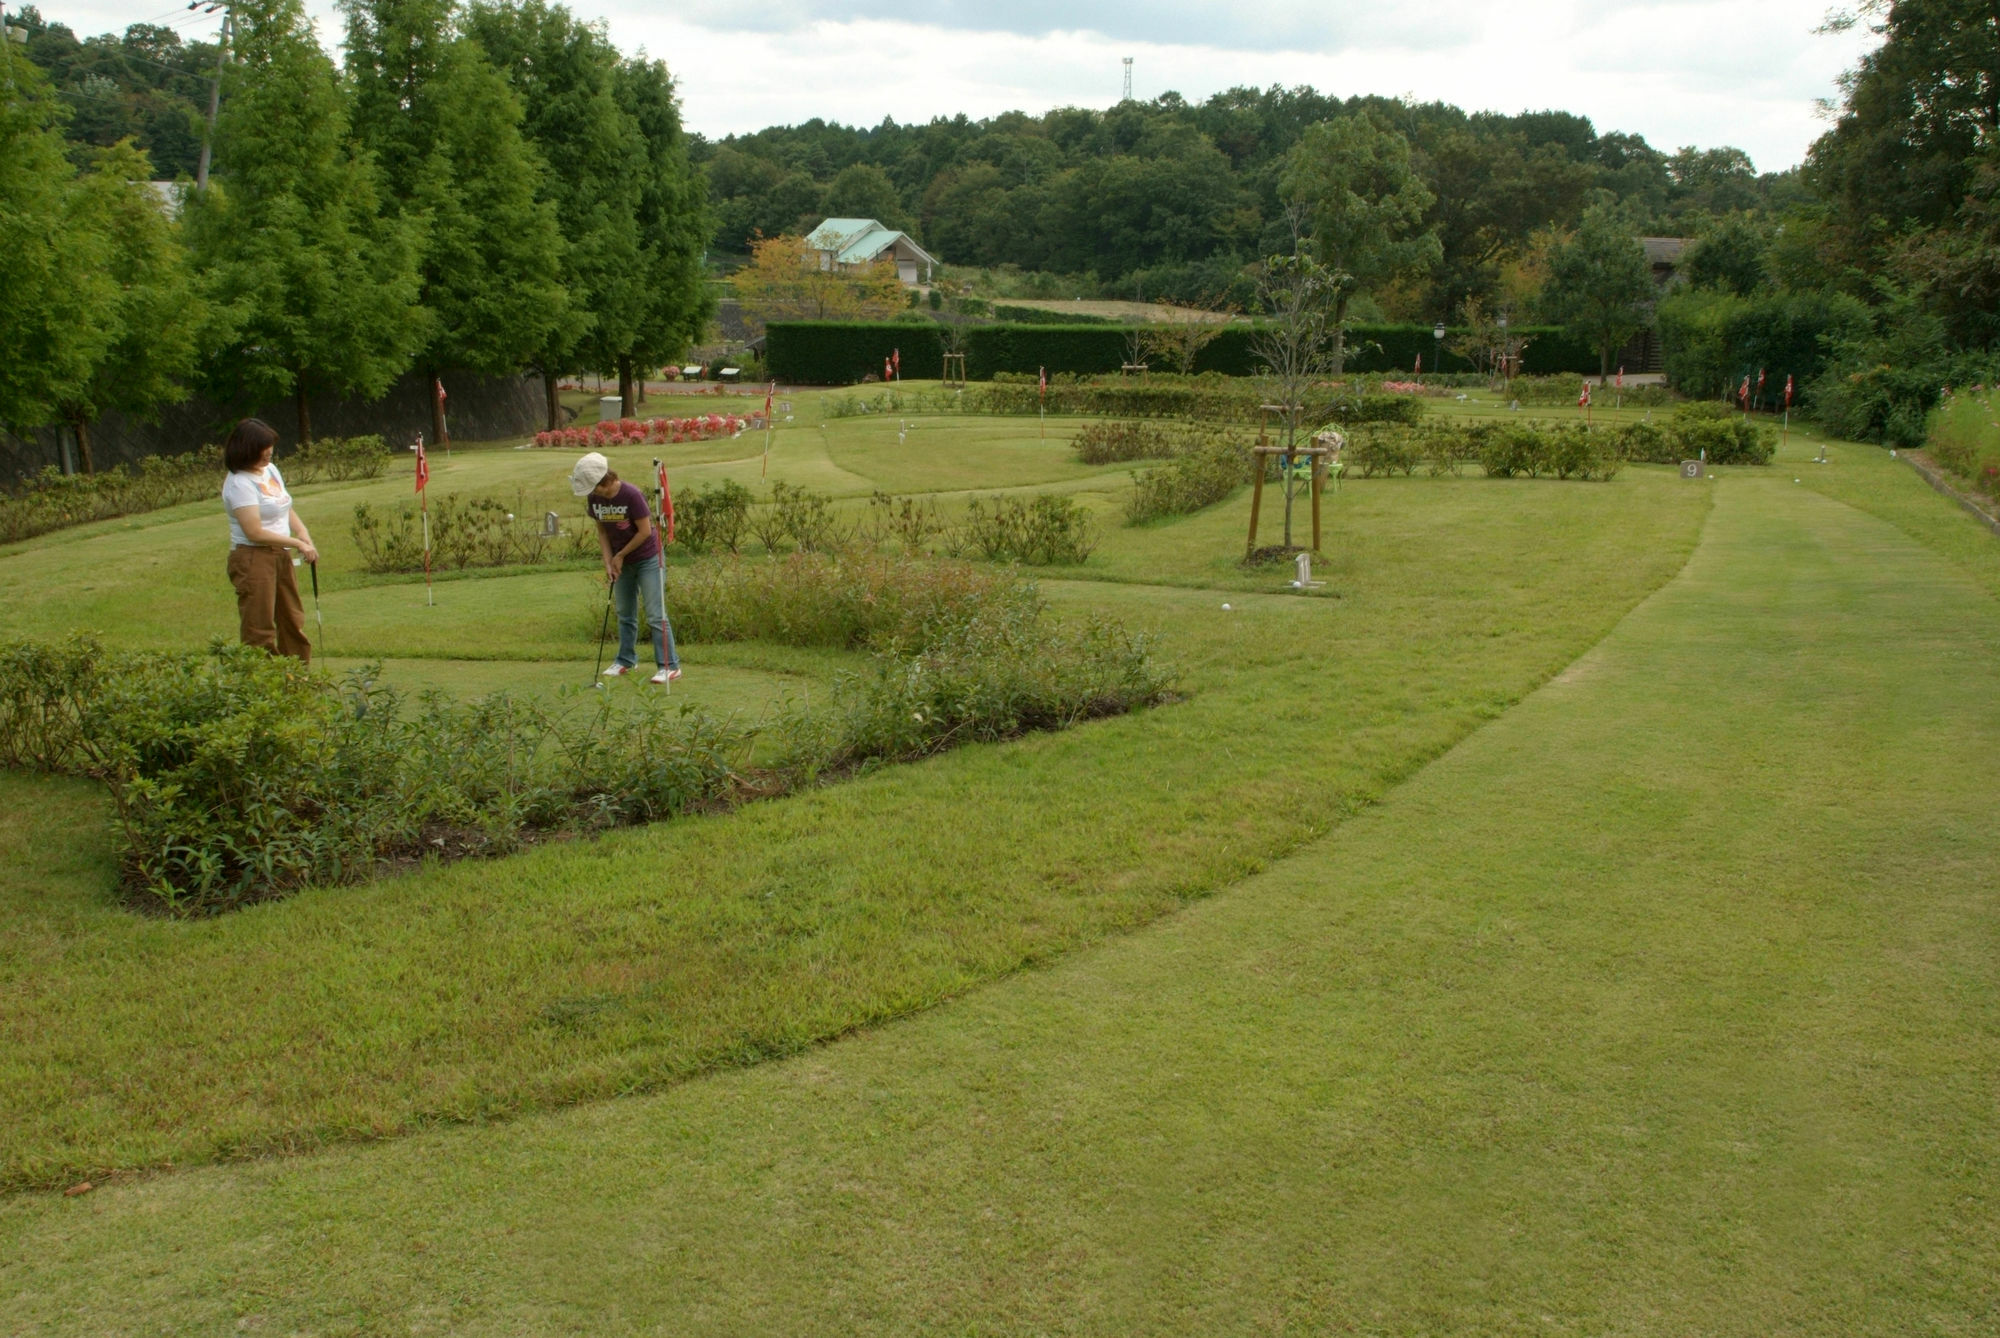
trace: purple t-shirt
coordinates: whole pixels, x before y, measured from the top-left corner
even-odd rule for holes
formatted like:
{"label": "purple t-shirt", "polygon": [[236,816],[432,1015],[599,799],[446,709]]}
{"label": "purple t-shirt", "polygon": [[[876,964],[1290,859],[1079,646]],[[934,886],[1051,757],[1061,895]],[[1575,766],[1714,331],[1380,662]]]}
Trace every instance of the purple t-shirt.
{"label": "purple t-shirt", "polygon": [[[637,522],[651,515],[642,490],[630,482],[621,481],[616,494],[609,500],[601,499],[594,492],[587,497],[587,511],[608,536],[613,554],[620,552],[636,533]],[[626,561],[637,561],[656,556],[661,552],[659,537],[656,529],[637,549],[626,555]]]}

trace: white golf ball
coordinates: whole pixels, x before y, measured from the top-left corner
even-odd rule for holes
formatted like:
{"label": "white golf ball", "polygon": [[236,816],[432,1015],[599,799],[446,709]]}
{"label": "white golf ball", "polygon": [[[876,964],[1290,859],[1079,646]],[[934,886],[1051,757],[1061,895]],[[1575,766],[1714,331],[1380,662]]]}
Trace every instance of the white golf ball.
{"label": "white golf ball", "polygon": [[1230,611],[1232,607],[1229,603],[1225,602],[1220,607],[1225,611]]}

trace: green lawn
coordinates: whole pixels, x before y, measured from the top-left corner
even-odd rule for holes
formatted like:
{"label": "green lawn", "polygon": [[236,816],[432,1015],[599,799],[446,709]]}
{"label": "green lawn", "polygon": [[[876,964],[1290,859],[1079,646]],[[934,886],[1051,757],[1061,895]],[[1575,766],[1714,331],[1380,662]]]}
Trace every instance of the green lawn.
{"label": "green lawn", "polygon": [[[1502,544],[1461,516],[1458,551],[1345,529],[1358,553],[1407,554],[1390,575],[1355,563],[1336,600],[1254,599],[1235,621],[1195,590],[1065,581],[1060,596],[1151,616],[1177,639],[1195,693],[1187,706],[945,759],[722,820],[609,837],[583,874],[679,869],[720,834],[779,821],[788,844],[745,880],[794,910],[838,880],[823,910],[903,919],[902,961],[930,960],[883,1017],[1013,964],[1049,965],[798,1057],[677,1084],[655,1095],[303,1157],[139,1179],[77,1199],[19,1195],[0,1208],[0,1305],[23,1331],[570,1332],[1986,1334],[2000,1323],[2000,827],[2000,608],[1981,566],[1957,559],[1949,504],[1900,528],[1795,482],[1790,469],[1696,486],[1642,470],[1612,486],[1528,485],[1483,509],[1516,517]],[[359,1016],[320,968],[353,942],[399,949],[378,906],[455,923],[458,948],[381,982],[464,1024],[472,966],[501,936],[474,887],[496,881],[493,866],[324,895],[197,927],[210,998],[234,999],[267,924],[287,922],[299,1086]],[[18,885],[68,889],[67,928],[9,937],[40,955],[31,978],[8,982],[10,1024],[61,996],[89,1028],[42,1013],[8,1040],[78,1047],[144,1023],[46,978],[90,973],[65,940],[115,959],[102,975],[161,977],[168,925],[111,933],[87,905],[91,856],[28,839],[69,787],[23,787],[1,832]],[[684,897],[590,896],[538,894],[549,851],[504,864],[508,920],[566,925],[564,970],[601,969]],[[726,1012],[738,963],[696,984],[680,959],[652,987],[602,984],[603,1007],[565,1029],[571,1063],[610,1073],[673,1013]],[[828,981],[892,961],[795,914],[755,920],[739,899],[732,933],[764,935],[763,965]],[[1372,485],[1404,519],[1508,486],[1416,480]],[[228,1007],[179,1048],[181,1066],[270,1024]],[[1054,960],[1055,952],[1232,882],[1178,915]],[[833,874],[841,824],[868,821],[868,865]],[[1895,513],[1914,474],[1852,465]],[[73,1072],[129,1072],[144,1058],[68,1051]],[[1510,710],[1504,682],[1569,665]],[[644,1086],[664,1049],[604,1088]],[[377,1058],[356,1056],[346,1080],[368,1087]],[[1344,800],[1382,800],[1329,829]],[[968,945],[1012,945],[974,968]]]}
{"label": "green lawn", "polygon": [[[927,419],[898,444],[898,424],[848,419],[779,432],[770,476],[867,493],[1041,486],[1076,491],[1106,524],[1097,555],[1042,582],[1056,609],[1103,611],[1158,633],[1187,698],[1166,708],[882,771],[774,803],[294,898],[203,923],[139,919],[112,904],[103,803],[87,785],[0,775],[0,1176],[16,1187],[99,1179],[85,1198],[24,1192],[0,1202],[0,1311],[21,1331],[935,1332],[1989,1332],[1996,1317],[1996,910],[2000,565],[1988,537],[1884,453],[1846,445],[1823,467],[1798,435],[1780,466],[1695,484],[1643,467],[1604,484],[1418,478],[1348,482],[1333,505],[1322,598],[1237,567],[1248,496],[1170,525],[1118,527],[1125,471],[1082,471],[1030,421]],[[412,688],[552,690],[587,677],[596,610],[587,573],[540,570],[419,585],[354,575],[341,523],[351,502],[404,496],[405,477],[300,494],[329,551],[328,643]],[[233,630],[211,508],[192,507],[0,549],[0,633],[95,627],[117,644],[184,645]],[[752,715],[782,693],[813,693],[846,658],[756,645],[690,647],[686,700]],[[433,486],[526,489],[568,515],[563,452],[461,451]],[[675,462],[677,487],[760,469],[744,437],[730,457]]]}
{"label": "green lawn", "polygon": [[[1336,506],[1328,598],[1279,594],[1285,574],[1237,569],[1248,495],[1179,524],[1128,530],[1110,524],[1098,556],[1044,583],[1057,608],[1104,611],[1158,633],[1188,700],[1142,715],[948,756],[738,812],[546,847],[511,860],[432,869],[372,886],[329,889],[200,924],[139,920],[111,904],[101,859],[62,879],[31,871],[21,851],[54,841],[100,845],[105,809],[88,788],[0,778],[0,806],[24,812],[0,857],[0,1026],[0,1181],[20,1185],[399,1134],[438,1121],[480,1120],[663,1085],[705,1070],[780,1054],[957,995],[973,985],[1146,921],[1230,883],[1379,795],[1570,661],[1683,563],[1710,498],[1660,470],[1637,470],[1610,485],[1415,479],[1351,485]],[[386,655],[389,682],[530,689],[587,679],[599,598],[580,571],[486,575],[440,583],[434,609],[410,581],[368,583],[342,565],[339,508],[407,486],[389,479],[302,497],[328,540],[328,639],[341,656]],[[234,606],[217,569],[216,518],[198,509],[143,524],[48,537],[0,559],[0,594],[11,629],[49,635],[80,621],[125,644],[184,644],[229,631]],[[757,646],[691,647],[679,697],[752,716],[780,694],[814,692],[841,658]],[[1068,452],[1027,422],[953,419],[927,426],[940,453],[1016,450],[1064,484]],[[559,480],[568,456],[486,450],[458,454],[444,480],[525,479],[530,465]],[[816,428],[782,436],[772,472],[822,469],[829,451]],[[74,570],[78,550],[101,556],[84,612],[44,583]],[[837,421],[830,448],[882,446],[883,425]],[[909,485],[887,464],[853,492]],[[1092,497],[1108,511],[1128,482],[1114,473]],[[144,563],[163,573],[148,583],[118,579]]]}

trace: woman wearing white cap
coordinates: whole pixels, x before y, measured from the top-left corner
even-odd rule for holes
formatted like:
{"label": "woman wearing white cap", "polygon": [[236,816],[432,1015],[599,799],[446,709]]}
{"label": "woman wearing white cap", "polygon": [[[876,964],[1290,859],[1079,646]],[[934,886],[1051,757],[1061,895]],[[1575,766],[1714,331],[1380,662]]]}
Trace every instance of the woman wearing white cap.
{"label": "woman wearing white cap", "polygon": [[569,477],[574,495],[586,499],[586,509],[597,525],[607,581],[611,583],[619,628],[619,651],[614,664],[603,672],[608,677],[624,676],[636,669],[637,603],[642,594],[653,635],[657,671],[649,682],[666,685],[682,675],[664,603],[661,546],[642,489],[620,480],[603,455],[592,451],[578,461]]}

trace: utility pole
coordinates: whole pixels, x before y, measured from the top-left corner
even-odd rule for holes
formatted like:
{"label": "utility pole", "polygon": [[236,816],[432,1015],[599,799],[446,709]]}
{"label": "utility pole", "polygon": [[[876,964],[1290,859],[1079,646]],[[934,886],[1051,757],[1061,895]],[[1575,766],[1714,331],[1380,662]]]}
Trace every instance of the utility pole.
{"label": "utility pole", "polygon": [[[225,3],[211,1],[204,12],[225,11],[218,39],[218,60],[212,83],[206,121],[206,130],[201,147],[198,162],[196,184],[198,190],[207,190],[212,147],[219,110],[220,82],[228,57],[233,18]],[[192,10],[200,4],[200,0],[190,0],[188,8]]]}

